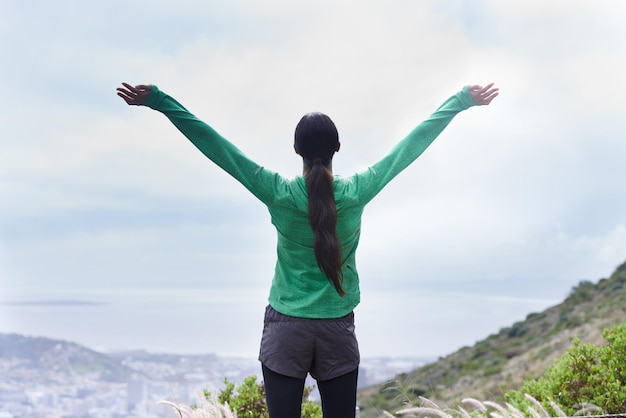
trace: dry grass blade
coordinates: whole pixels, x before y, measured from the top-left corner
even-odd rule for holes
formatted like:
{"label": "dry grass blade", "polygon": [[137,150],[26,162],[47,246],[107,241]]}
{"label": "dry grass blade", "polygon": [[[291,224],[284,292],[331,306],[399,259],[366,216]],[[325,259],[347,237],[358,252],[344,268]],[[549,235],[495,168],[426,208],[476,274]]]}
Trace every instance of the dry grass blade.
{"label": "dry grass blade", "polygon": [[550,415],[545,409],[533,396],[526,394],[525,393],[525,397],[535,406],[542,417],[546,418],[550,418]]}
{"label": "dry grass blade", "polygon": [[167,401],[159,401],[158,404],[163,404],[171,406],[179,415],[181,418],[194,417],[199,417],[192,408],[186,405],[182,405]]}
{"label": "dry grass blade", "polygon": [[548,398],[550,404],[553,410],[561,417],[566,417],[567,415],[559,406],[559,405],[555,403],[552,399]]}
{"label": "dry grass blade", "polygon": [[510,414],[513,418],[526,418],[523,413],[512,405],[508,403],[506,403],[506,405]]}
{"label": "dry grass blade", "polygon": [[481,412],[486,412],[487,410],[486,406],[480,401],[477,400],[473,398],[466,398],[461,401],[461,403],[468,404],[472,405],[475,409]]}
{"label": "dry grass blade", "polygon": [[426,407],[441,409],[436,403],[422,396],[419,396],[419,398]]}
{"label": "dry grass blade", "polygon": [[157,404],[161,404],[171,406],[179,415],[182,418],[183,416],[180,409],[178,405],[172,402],[161,400],[163,401],[158,401]]}
{"label": "dry grass blade", "polygon": [[532,417],[533,418],[543,418],[541,414],[534,409],[533,407],[529,407],[528,410]]}
{"label": "dry grass blade", "polygon": [[169,401],[160,401],[156,403],[171,406],[178,414],[182,418],[237,418],[235,413],[225,404],[223,405],[219,403],[217,399],[207,400],[205,398],[197,408],[191,408],[190,406],[177,404]]}
{"label": "dry grass blade", "polygon": [[483,402],[485,406],[490,407],[494,409],[500,414],[504,417],[508,417],[510,415],[506,408],[494,402],[490,401],[487,401]]}
{"label": "dry grass blade", "polygon": [[463,418],[471,418],[471,416],[465,409],[460,406],[459,405],[458,409],[461,413]]}
{"label": "dry grass blade", "polygon": [[422,407],[415,407],[413,408],[409,408],[398,411],[397,414],[407,414],[411,413],[421,415],[435,415],[439,416],[443,418],[453,418],[451,415],[442,410],[438,408]]}

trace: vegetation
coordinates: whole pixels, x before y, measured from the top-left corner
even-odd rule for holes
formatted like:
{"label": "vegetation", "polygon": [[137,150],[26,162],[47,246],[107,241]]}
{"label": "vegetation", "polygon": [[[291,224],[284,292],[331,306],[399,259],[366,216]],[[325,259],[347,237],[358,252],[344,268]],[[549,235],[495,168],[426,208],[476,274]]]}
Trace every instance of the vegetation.
{"label": "vegetation", "polygon": [[[601,279],[595,284],[585,279],[573,288],[563,302],[538,313],[531,313],[524,319],[489,336],[470,347],[466,347],[423,367],[397,376],[387,383],[361,389],[358,395],[361,418],[379,418],[384,411],[397,411],[410,398],[413,403],[423,397],[442,405],[455,405],[465,398],[501,403],[505,403],[507,392],[521,389],[525,382],[537,380],[557,361],[562,357],[573,343],[578,344],[579,350],[587,349],[589,345],[604,345],[603,331],[626,322],[626,262],[617,268],[610,278]],[[398,387],[402,387],[404,399],[398,397]]]}
{"label": "vegetation", "polygon": [[542,404],[545,408],[549,409],[553,401],[560,406],[567,414],[572,415],[579,411],[587,405],[606,414],[620,414],[626,412],[626,344],[626,322],[618,326],[606,329],[603,334],[607,344],[599,346],[591,344],[581,344],[577,338],[572,347],[538,379],[526,381],[519,391],[511,391],[506,394],[507,401],[522,410],[526,410],[531,404],[524,395],[530,395]]}
{"label": "vegetation", "polygon": [[[602,279],[596,284],[582,280],[570,293],[564,302],[539,313],[532,313],[524,320],[505,328],[470,347],[465,347],[448,356],[414,371],[402,374],[384,384],[359,391],[359,404],[362,418],[392,417],[405,415],[450,418],[485,418],[495,416],[505,418],[570,416],[584,414],[624,414],[626,410],[626,283],[626,262],[608,279]],[[203,405],[195,408],[177,407],[181,417],[230,417],[235,415],[187,415],[205,408],[213,410],[220,405],[240,418],[268,417],[263,385],[251,376],[238,387],[225,379],[225,388],[217,395],[204,393]],[[311,418],[321,417],[321,408],[308,400],[308,392],[304,392],[302,417]],[[446,405],[459,405],[453,408]]]}
{"label": "vegetation", "polygon": [[[204,399],[199,403],[189,406],[180,405],[166,401],[160,402],[172,406],[182,418],[202,417],[207,418],[228,418],[232,417],[243,418],[269,418],[265,396],[265,388],[262,382],[257,382],[256,376],[247,376],[239,386],[225,378],[223,387],[217,395],[205,390],[203,394]],[[304,390],[302,402],[302,418],[322,418],[322,411],[320,406],[312,402],[308,398],[312,389],[307,386]]]}
{"label": "vegetation", "polygon": [[220,404],[216,398],[206,399],[201,401],[200,405],[194,405],[190,406],[178,404],[168,401],[159,401],[158,403],[171,406],[178,414],[182,418],[237,418],[235,412],[226,404]]}
{"label": "vegetation", "polygon": [[[533,379],[524,383],[520,390],[511,390],[505,396],[507,401],[502,404],[487,400],[483,401],[473,398],[462,399],[459,403],[470,406],[471,410],[466,406],[458,406],[454,409],[442,409],[434,402],[422,396],[409,381],[388,385],[385,390],[393,394],[393,398],[396,405],[396,415],[410,415],[438,416],[444,418],[479,418],[496,416],[513,418],[532,417],[566,417],[599,414],[624,414],[626,409],[626,323],[604,330],[603,335],[607,343],[599,346],[591,344],[583,344],[577,339],[561,358],[538,379]],[[395,417],[387,411],[380,411],[376,416]]]}
{"label": "vegetation", "polygon": [[[237,391],[235,392],[236,385],[226,379],[224,380],[225,388],[220,391],[217,398],[220,403],[229,405],[232,410],[236,412],[238,417],[261,418],[267,416],[267,406],[265,402],[265,393],[264,386],[257,383],[256,376],[250,376],[244,379],[244,382],[237,387]],[[204,395],[207,400],[211,398],[211,393],[205,390]]]}
{"label": "vegetation", "polygon": [[[410,405],[396,412],[397,415],[422,416],[426,418],[436,416],[442,418],[523,418],[524,413],[510,404],[503,405],[490,401],[482,401],[472,398],[465,398],[461,402],[455,409],[443,409],[429,399],[421,397],[419,406]],[[551,414],[538,402],[533,398],[529,396],[527,398],[531,405],[528,408],[528,416],[535,418],[562,417],[568,416],[554,404],[555,414]],[[382,416],[389,418],[397,418],[384,410]]]}

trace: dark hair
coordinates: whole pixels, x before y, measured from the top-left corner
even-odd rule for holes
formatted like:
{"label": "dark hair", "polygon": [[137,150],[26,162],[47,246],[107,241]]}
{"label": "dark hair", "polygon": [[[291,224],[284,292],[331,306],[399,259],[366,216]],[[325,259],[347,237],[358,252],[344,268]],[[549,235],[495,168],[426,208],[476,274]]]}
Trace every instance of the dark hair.
{"label": "dark hair", "polygon": [[296,127],[295,134],[295,149],[310,169],[306,175],[306,181],[308,197],[308,210],[309,222],[314,234],[313,247],[317,263],[320,269],[334,286],[339,295],[344,296],[345,292],[342,286],[343,277],[341,268],[342,260],[341,246],[336,232],[337,214],[333,185],[333,177],[329,167],[334,153],[338,150],[339,144],[338,132],[335,125],[327,115],[317,112],[304,115]]}

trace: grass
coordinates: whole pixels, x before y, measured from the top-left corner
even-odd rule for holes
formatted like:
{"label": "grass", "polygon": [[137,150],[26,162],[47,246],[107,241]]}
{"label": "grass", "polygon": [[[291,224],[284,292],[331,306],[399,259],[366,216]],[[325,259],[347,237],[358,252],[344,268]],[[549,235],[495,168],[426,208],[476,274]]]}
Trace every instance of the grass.
{"label": "grass", "polygon": [[[454,409],[444,409],[440,407],[435,403],[424,397],[420,397],[421,406],[409,406],[397,411],[395,415],[383,410],[383,416],[389,418],[396,418],[399,416],[455,418],[554,418],[555,416],[544,409],[540,403],[527,394],[525,398],[529,399],[533,406],[525,413],[509,404],[502,405],[491,401],[482,401],[472,398],[466,398],[461,401],[461,405]],[[559,406],[552,402],[551,406],[557,413],[556,417],[568,417]],[[592,408],[586,408],[585,411],[590,411]]]}
{"label": "grass", "polygon": [[228,404],[221,404],[216,397],[208,398],[208,399],[201,395],[201,401],[193,407],[164,400],[157,403],[171,406],[181,418],[237,418],[236,413],[229,408]]}
{"label": "grass", "polygon": [[[482,401],[472,398],[466,398],[461,401],[461,405],[454,409],[446,409],[442,408],[434,402],[424,397],[419,397],[419,406],[408,405],[393,414],[387,411],[382,411],[382,417],[386,418],[411,417],[465,418],[543,418],[568,417],[556,403],[551,402],[551,406],[556,415],[545,410],[541,404],[530,395],[525,395],[532,405],[525,413],[509,404],[502,405],[491,401]],[[236,413],[230,409],[227,404],[220,404],[216,397],[208,399],[201,396],[202,402],[194,407],[161,400],[157,403],[171,406],[181,418],[237,418]],[[599,412],[597,408],[592,405],[584,405],[576,415],[592,412]]]}

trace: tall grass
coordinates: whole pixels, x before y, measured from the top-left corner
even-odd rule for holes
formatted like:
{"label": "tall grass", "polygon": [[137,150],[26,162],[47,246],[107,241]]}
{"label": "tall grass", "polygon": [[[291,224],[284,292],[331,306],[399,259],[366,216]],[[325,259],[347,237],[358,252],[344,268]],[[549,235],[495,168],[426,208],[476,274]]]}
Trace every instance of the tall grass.
{"label": "tall grass", "polygon": [[236,413],[230,409],[229,404],[221,404],[216,397],[208,398],[204,396],[200,397],[201,401],[193,407],[164,400],[157,403],[171,406],[181,418],[237,418]]}
{"label": "tall grass", "polygon": [[[532,406],[524,413],[510,404],[506,403],[503,405],[490,401],[482,401],[472,398],[466,398],[462,400],[460,405],[455,409],[443,409],[433,402],[423,397],[419,397],[421,404],[420,406],[410,406],[395,412],[396,416],[385,411],[384,416],[388,418],[397,418],[396,415],[405,416],[419,416],[449,418],[526,418],[530,417],[535,418],[553,418],[556,416],[551,414],[535,399],[529,395],[525,397],[531,402]],[[551,402],[552,409],[557,412],[556,417],[563,418],[567,416],[560,407],[553,402]]]}
{"label": "tall grass", "polygon": [[[427,398],[419,397],[420,406],[409,406],[396,412],[395,415],[383,410],[383,418],[395,418],[407,416],[419,417],[462,418],[555,418],[555,415],[551,415],[539,402],[530,395],[525,395],[533,405],[526,414],[509,404],[501,405],[495,402],[478,400],[473,398],[464,398],[456,409],[443,409]],[[158,403],[171,406],[181,418],[237,418],[236,413],[226,404],[220,404],[216,397],[209,398],[201,397],[201,402],[193,407],[168,401],[159,401]],[[564,418],[568,416],[557,405],[552,403],[553,410],[558,412],[556,417]]]}

